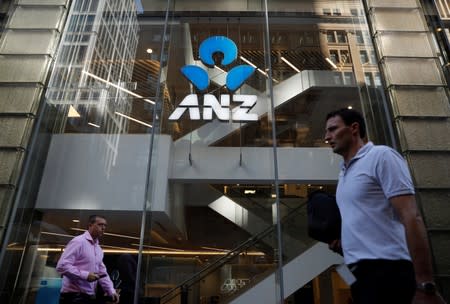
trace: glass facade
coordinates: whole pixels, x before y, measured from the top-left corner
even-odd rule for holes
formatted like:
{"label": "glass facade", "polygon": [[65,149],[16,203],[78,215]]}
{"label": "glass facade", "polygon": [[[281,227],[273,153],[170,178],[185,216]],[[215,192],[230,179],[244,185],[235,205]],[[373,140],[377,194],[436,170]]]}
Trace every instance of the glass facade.
{"label": "glass facade", "polygon": [[12,221],[5,236],[6,250],[1,257],[3,303],[56,303],[61,282],[55,266],[67,241],[86,230],[88,217],[94,213],[106,217],[109,226],[101,242],[108,271],[121,270],[124,264],[135,265],[131,280],[124,271],[120,273],[122,294],[135,295],[134,303],[224,303],[277,302],[283,297],[292,303],[319,303],[317,299],[333,296],[338,303],[347,303],[349,291],[330,267],[340,260],[307,236],[305,203],[309,193],[321,189],[334,194],[340,158],[334,155],[323,138],[325,115],[332,110],[349,107],[363,111],[368,123],[368,138],[376,143],[396,146],[375,52],[361,1],[242,1],[232,0],[217,2],[198,0],[187,1],[73,0],[69,6],[44,96],[23,179],[24,188],[15,200]]}

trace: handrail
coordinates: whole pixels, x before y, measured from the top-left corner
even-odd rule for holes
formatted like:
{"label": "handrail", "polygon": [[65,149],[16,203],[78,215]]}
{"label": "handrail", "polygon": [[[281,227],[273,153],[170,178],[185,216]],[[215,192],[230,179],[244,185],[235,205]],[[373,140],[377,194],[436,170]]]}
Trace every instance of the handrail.
{"label": "handrail", "polygon": [[[223,265],[231,259],[237,256],[241,253],[246,249],[263,239],[267,235],[275,230],[275,225],[271,225],[256,235],[250,238],[233,249],[224,256],[216,260],[212,263],[198,272],[175,287],[160,296],[160,304],[163,304],[170,300],[174,298],[177,294],[171,297],[165,302],[161,300],[173,293],[175,291],[179,289],[189,287],[203,278]],[[293,217],[298,211],[306,205],[306,202],[295,208],[287,215],[282,219],[283,223],[287,221]],[[189,282],[193,280],[195,282]]]}

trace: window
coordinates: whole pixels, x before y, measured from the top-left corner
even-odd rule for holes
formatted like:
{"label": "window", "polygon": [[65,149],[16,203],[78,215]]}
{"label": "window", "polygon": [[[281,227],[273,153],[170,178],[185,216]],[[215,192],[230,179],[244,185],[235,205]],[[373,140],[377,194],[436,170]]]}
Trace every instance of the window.
{"label": "window", "polygon": [[338,43],[345,43],[347,42],[346,33],[347,32],[341,31],[336,31],[336,34]]}
{"label": "window", "polygon": [[331,16],[331,9],[327,8],[324,8],[323,10],[323,14],[326,15]]}
{"label": "window", "polygon": [[367,52],[368,51],[362,50],[360,52],[360,56],[361,64],[364,64],[369,63],[369,58]]}
{"label": "window", "polygon": [[344,77],[344,84],[349,85],[350,85],[354,83],[353,78],[353,73],[351,72],[345,72],[343,73]]}
{"label": "window", "polygon": [[358,44],[362,44],[364,43],[364,39],[362,31],[356,31],[355,36],[356,34],[356,41]]}
{"label": "window", "polygon": [[330,43],[335,43],[336,41],[335,34],[334,36],[334,31],[327,31],[327,41]]}
{"label": "window", "polygon": [[382,86],[381,80],[380,73],[376,72],[374,76],[374,85],[377,86]]}
{"label": "window", "polygon": [[375,51],[370,51],[370,61],[372,64],[376,64],[377,63],[377,59],[375,55]]}
{"label": "window", "polygon": [[341,63],[346,64],[347,64],[351,63],[351,59],[350,54],[348,50],[342,50],[341,49],[340,54]]}
{"label": "window", "polygon": [[367,72],[368,73],[364,73],[365,81],[365,83],[369,86],[373,86],[373,78],[371,73]]}
{"label": "window", "polygon": [[337,64],[339,61],[339,55],[337,50],[330,50],[330,58],[333,63]]}
{"label": "window", "polygon": [[334,10],[333,8],[333,15],[337,16],[341,16],[341,12],[339,8],[335,8]]}
{"label": "window", "polygon": [[356,9],[350,9],[350,12],[352,16],[358,16],[358,10]]}

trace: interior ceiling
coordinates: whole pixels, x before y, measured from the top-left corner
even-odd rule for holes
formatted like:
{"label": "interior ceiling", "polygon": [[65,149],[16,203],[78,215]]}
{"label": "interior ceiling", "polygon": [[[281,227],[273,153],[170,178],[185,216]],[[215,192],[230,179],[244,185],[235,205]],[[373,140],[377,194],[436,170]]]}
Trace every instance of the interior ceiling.
{"label": "interior ceiling", "polygon": [[[224,249],[232,249],[252,236],[247,232],[208,207],[209,201],[204,199],[199,191],[206,187],[220,196],[224,194],[253,214],[267,221],[267,227],[271,226],[274,185],[226,184],[211,185],[207,184],[185,184],[186,190],[184,199],[184,219],[186,223],[186,235],[182,237],[179,233],[175,233],[170,220],[163,213],[155,212],[146,212],[147,223],[152,223],[145,228],[147,232],[144,242],[146,246],[157,246],[182,249],[199,250],[203,247],[208,247]],[[74,236],[82,233],[88,226],[87,220],[90,215],[97,214],[105,216],[108,223],[107,232],[102,239],[102,244],[119,249],[138,249],[142,218],[142,211],[112,210],[61,210],[43,209],[36,212],[32,233],[36,235],[40,232],[39,245],[64,246]],[[282,184],[280,188],[280,202],[285,210],[295,210],[305,203],[307,194],[312,191],[322,189],[331,193],[335,190],[335,185],[310,185]],[[244,190],[256,190],[251,194],[246,194]]]}

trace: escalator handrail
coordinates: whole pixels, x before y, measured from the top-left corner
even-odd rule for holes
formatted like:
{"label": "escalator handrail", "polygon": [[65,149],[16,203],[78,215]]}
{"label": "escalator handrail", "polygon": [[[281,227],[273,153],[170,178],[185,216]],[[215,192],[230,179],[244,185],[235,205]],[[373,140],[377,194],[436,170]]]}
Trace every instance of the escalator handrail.
{"label": "escalator handrail", "polygon": [[[182,288],[190,287],[210,273],[214,271],[226,263],[230,259],[235,257],[242,253],[246,249],[263,239],[267,235],[275,230],[276,226],[277,225],[273,224],[262,231],[256,235],[250,238],[229,252],[224,256],[216,260],[212,263],[181,283],[175,287],[160,296],[160,303],[162,304],[167,303],[162,301],[165,297],[171,294],[175,291]],[[292,217],[301,209],[306,206],[306,202],[295,208],[287,215],[283,218],[282,222],[286,222],[288,220]],[[173,299],[172,297],[167,300]],[[193,280],[195,282],[189,282]]]}

